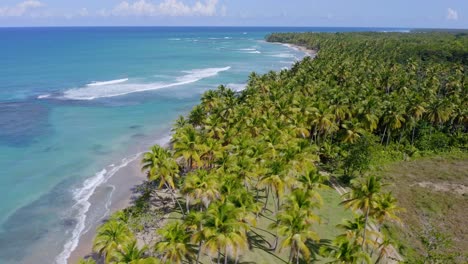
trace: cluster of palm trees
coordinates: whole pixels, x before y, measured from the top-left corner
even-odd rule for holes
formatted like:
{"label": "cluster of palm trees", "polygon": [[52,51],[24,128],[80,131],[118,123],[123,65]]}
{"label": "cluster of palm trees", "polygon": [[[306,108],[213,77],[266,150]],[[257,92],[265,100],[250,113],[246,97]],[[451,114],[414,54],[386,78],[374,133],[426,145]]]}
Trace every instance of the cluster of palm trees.
{"label": "cluster of palm trees", "polygon": [[167,149],[156,145],[142,158],[143,169],[158,188],[168,192],[180,217],[171,221],[155,234],[158,242],[153,245],[138,245],[123,219],[112,219],[99,229],[95,242],[95,251],[103,256],[108,263],[141,263],[137,261],[173,263],[210,261],[220,263],[238,263],[246,253],[256,247],[253,235],[257,224],[267,215],[272,218],[269,228],[274,237],[265,250],[276,253],[284,249],[289,250],[289,262],[306,263],[319,256],[342,263],[380,262],[392,254],[389,241],[377,231],[385,221],[398,219],[395,214],[399,209],[393,196],[382,191],[380,179],[373,177],[364,177],[353,182],[350,193],[346,195],[343,205],[354,210],[356,217],[338,226],[346,232],[317,253],[320,238],[315,231],[321,221],[314,211],[322,205],[319,190],[327,185],[328,177],[319,173],[324,162],[335,162],[338,172],[347,148],[365,138],[377,137],[376,144],[417,146],[428,134],[443,134],[454,147],[466,141],[468,100],[466,77],[466,62],[455,55],[445,58],[425,52],[429,47],[436,51],[448,46],[453,50],[461,52],[468,46],[462,47],[456,43],[467,41],[467,37],[445,37],[437,35],[390,35],[365,33],[367,34],[274,34],[268,40],[295,43],[319,49],[318,57],[313,60],[309,58],[295,64],[292,69],[260,75],[252,73],[246,90],[239,94],[224,86],[206,92],[187,118],[179,117],[174,126],[171,147]]}
{"label": "cluster of palm trees", "polygon": [[[381,179],[374,176],[369,176],[360,180],[353,180],[350,193],[343,194],[346,199],[342,202],[347,208],[351,208],[356,213],[354,219],[346,221],[338,227],[346,232],[334,239],[332,247],[324,248],[324,251],[328,252],[341,263],[358,263],[362,262],[371,263],[374,258],[376,263],[390,259],[401,260],[398,254],[392,246],[391,241],[380,233],[380,228],[385,221],[399,221],[397,214],[402,209],[397,206],[396,200],[391,193],[386,192],[382,192],[382,186]],[[373,255],[378,252],[378,255]]]}

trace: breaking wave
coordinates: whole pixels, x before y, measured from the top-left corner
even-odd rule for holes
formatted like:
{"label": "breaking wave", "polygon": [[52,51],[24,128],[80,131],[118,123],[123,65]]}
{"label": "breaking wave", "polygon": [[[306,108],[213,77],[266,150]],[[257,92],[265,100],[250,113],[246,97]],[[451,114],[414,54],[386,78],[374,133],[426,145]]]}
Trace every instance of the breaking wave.
{"label": "breaking wave", "polygon": [[[183,71],[184,75],[176,78],[175,82],[169,83],[165,82],[143,83],[129,83],[127,80],[123,81],[125,79],[97,83],[89,84],[84,87],[70,89],[66,91],[60,96],[57,98],[73,100],[92,100],[100,98],[114,97],[133,93],[161,89],[193,83],[206,78],[212,77],[221,72],[229,70],[232,67],[228,66],[223,68],[216,68],[196,69],[188,71]],[[38,96],[39,99],[46,98],[43,96]]]}

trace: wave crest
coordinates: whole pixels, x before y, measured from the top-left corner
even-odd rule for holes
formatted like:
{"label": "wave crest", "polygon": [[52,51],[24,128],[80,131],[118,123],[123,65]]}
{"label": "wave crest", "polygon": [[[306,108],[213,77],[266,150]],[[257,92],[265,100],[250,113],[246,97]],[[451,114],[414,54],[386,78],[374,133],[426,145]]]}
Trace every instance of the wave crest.
{"label": "wave crest", "polygon": [[185,75],[178,77],[175,82],[171,83],[158,82],[145,84],[143,83],[127,83],[127,80],[123,81],[124,79],[105,82],[100,82],[99,85],[86,85],[86,87],[70,89],[64,92],[61,98],[72,100],[92,100],[100,98],[113,97],[133,93],[172,87],[193,83],[206,78],[212,77],[221,72],[229,70],[232,67],[228,66],[223,68],[216,68],[196,69],[188,71],[184,71]]}
{"label": "wave crest", "polygon": [[125,79],[118,79],[109,81],[93,82],[92,83],[85,85],[88,86],[102,86],[106,85],[115,84],[126,82],[130,79],[126,78],[123,78]]}

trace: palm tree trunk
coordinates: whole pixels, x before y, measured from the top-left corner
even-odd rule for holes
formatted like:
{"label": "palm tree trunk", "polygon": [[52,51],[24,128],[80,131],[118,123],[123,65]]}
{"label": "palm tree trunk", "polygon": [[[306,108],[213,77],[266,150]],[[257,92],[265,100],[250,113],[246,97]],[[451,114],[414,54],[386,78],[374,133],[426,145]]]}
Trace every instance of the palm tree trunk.
{"label": "palm tree trunk", "polygon": [[288,263],[291,263],[293,259],[294,254],[292,253],[294,252],[293,248],[291,248],[289,258]]}
{"label": "palm tree trunk", "polygon": [[201,251],[202,241],[200,241],[198,246],[198,250],[197,254],[196,263],[197,264],[199,263],[199,257],[200,259]]}
{"label": "palm tree trunk", "polygon": [[266,188],[266,197],[263,209],[264,210],[266,209],[268,204],[269,196],[270,190],[269,192],[270,188],[269,186],[267,187]]}
{"label": "palm tree trunk", "polygon": [[364,247],[366,239],[366,232],[368,223],[368,219],[370,208],[370,206],[367,206],[366,214],[365,218],[365,222],[363,234],[362,249],[364,252]]}
{"label": "palm tree trunk", "polygon": [[387,145],[388,147],[389,143],[391,136],[391,131],[389,128],[388,132],[386,145]]}
{"label": "palm tree trunk", "polygon": [[171,194],[171,197],[174,203],[177,203],[180,209],[182,214],[185,216],[185,212],[184,212],[183,208],[178,200],[175,196],[175,194],[172,189],[172,188],[169,187],[167,183],[165,183],[166,189],[167,187]]}
{"label": "palm tree trunk", "polygon": [[414,145],[414,140],[415,134],[416,126],[414,126],[412,132],[411,146],[412,145]]}
{"label": "palm tree trunk", "polygon": [[227,264],[228,258],[227,251],[227,247],[225,247],[224,254],[224,264]]}
{"label": "palm tree trunk", "polygon": [[186,212],[189,213],[190,213],[189,202],[189,196],[187,193],[186,198]]}
{"label": "palm tree trunk", "polygon": [[299,251],[299,247],[297,247],[296,258],[296,264],[299,264],[299,258],[300,260],[299,256],[300,252]]}
{"label": "palm tree trunk", "polygon": [[381,143],[382,144],[383,144],[383,140],[384,141],[387,129],[387,127],[386,125],[382,136]]}
{"label": "palm tree trunk", "polygon": [[218,250],[217,263],[218,264],[222,263],[220,262],[221,258],[221,254],[220,250]]}

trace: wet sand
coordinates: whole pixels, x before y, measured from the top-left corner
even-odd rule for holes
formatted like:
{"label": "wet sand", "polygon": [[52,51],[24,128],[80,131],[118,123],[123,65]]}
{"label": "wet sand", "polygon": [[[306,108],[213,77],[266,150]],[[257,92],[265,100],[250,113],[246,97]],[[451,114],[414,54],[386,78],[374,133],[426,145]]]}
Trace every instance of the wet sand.
{"label": "wet sand", "polygon": [[[95,193],[90,197],[90,201],[93,205],[105,197],[102,196],[107,195],[106,188],[113,187],[115,188],[112,194],[111,203],[108,209],[109,209],[108,216],[117,211],[130,206],[135,196],[134,188],[145,180],[145,175],[140,170],[140,157],[121,169],[104,184],[96,189]],[[92,224],[85,233],[82,234],[77,247],[71,254],[68,260],[68,263],[74,264],[81,258],[91,255],[92,249],[92,243],[96,233],[96,229],[102,224],[105,219]]]}

